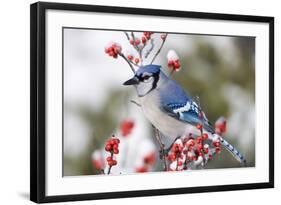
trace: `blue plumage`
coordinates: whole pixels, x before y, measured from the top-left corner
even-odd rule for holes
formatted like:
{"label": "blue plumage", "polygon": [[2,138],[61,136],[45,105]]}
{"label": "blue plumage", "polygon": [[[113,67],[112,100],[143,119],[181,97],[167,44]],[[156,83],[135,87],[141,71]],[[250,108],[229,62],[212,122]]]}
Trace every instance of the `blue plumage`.
{"label": "blue plumage", "polygon": [[167,114],[177,119],[182,121],[187,122],[193,125],[202,124],[204,128],[208,131],[212,133],[214,132],[214,130],[209,123],[208,119],[205,116],[202,110],[198,104],[194,101],[190,95],[183,90],[175,81],[171,80],[164,85],[159,88],[161,106],[164,112],[167,112]]}

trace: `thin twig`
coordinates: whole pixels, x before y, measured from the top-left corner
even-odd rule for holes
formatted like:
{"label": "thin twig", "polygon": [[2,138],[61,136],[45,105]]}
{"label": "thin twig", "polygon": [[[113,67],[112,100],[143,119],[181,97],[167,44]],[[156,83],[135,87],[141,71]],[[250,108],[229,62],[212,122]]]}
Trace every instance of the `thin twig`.
{"label": "thin twig", "polygon": [[142,51],[144,47],[142,49],[140,48],[136,45],[135,44],[135,37],[134,32],[131,32],[131,36],[133,40],[134,43],[133,46],[135,48],[139,55],[140,62],[141,66],[143,64],[142,55]]}
{"label": "thin twig", "polygon": [[[109,168],[107,173],[109,176],[112,166],[109,166]],[[113,153],[111,151],[111,158],[113,158]]]}
{"label": "thin twig", "polygon": [[128,60],[130,63],[138,67],[139,67],[139,65],[130,60]]}
{"label": "thin twig", "polygon": [[174,69],[172,69],[169,75],[169,77],[173,77],[172,76],[174,72]]}
{"label": "thin twig", "polygon": [[130,38],[128,33],[126,32],[124,32],[126,36],[128,41],[130,41]]}
{"label": "thin twig", "polygon": [[167,38],[168,34],[169,33],[164,34],[166,35],[166,38],[162,40],[162,43],[160,47],[153,58],[150,64],[152,64],[160,52],[163,47],[164,44]]}
{"label": "thin twig", "polygon": [[131,32],[131,36],[134,43],[133,42],[133,46],[139,53],[139,47],[135,45],[135,39],[136,41],[134,33],[135,32]]}
{"label": "thin twig", "polygon": [[135,74],[136,72],[133,66],[130,62],[125,56],[123,53],[119,53],[119,57],[120,55],[129,65],[133,73]]}
{"label": "thin twig", "polygon": [[151,47],[148,49],[144,57],[147,58],[150,54],[154,48],[154,39],[151,39],[150,42]]}
{"label": "thin twig", "polygon": [[176,167],[176,171],[178,171],[178,167],[179,157],[177,156],[176,164],[177,162]]}
{"label": "thin twig", "polygon": [[201,137],[201,143],[202,149],[201,150],[203,153],[203,162],[202,169],[205,165],[205,161],[204,152],[204,145],[203,132],[203,128],[200,129]]}

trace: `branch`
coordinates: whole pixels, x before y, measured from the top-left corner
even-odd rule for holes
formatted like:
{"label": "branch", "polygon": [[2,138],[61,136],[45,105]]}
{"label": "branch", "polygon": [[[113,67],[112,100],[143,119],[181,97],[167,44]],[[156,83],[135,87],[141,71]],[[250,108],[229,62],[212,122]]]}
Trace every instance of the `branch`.
{"label": "branch", "polygon": [[161,154],[163,154],[162,158],[164,166],[164,171],[165,171],[169,170],[167,168],[166,155],[165,150],[165,146],[162,142],[161,139],[161,135],[159,131],[156,127],[153,126],[155,130],[155,135],[156,139],[159,144]]}
{"label": "branch", "polygon": [[127,59],[123,53],[119,53],[119,57],[120,55],[129,65],[133,73],[135,74],[136,72],[133,66],[129,60]]}
{"label": "branch", "polygon": [[150,42],[151,47],[149,49],[146,53],[145,56],[146,59],[150,54],[154,48],[154,39],[151,39]]}
{"label": "branch", "polygon": [[134,43],[133,42],[133,46],[138,52],[139,50],[138,46],[135,45],[135,37],[134,32],[131,32],[131,36]]}
{"label": "branch", "polygon": [[140,62],[141,66],[143,62],[142,57],[142,50],[143,49],[145,45],[143,47],[141,50],[136,44],[135,46],[135,37],[134,32],[131,32],[131,35],[134,42],[133,47],[135,48],[139,55]]}
{"label": "branch", "polygon": [[124,32],[126,36],[128,41],[130,41],[130,38],[128,33],[126,32]]}
{"label": "branch", "polygon": [[164,38],[160,47],[153,58],[150,64],[152,64],[156,58],[159,54],[161,50],[162,49],[165,42],[167,38],[168,34],[168,33],[165,34],[166,36],[165,40]]}
{"label": "branch", "polygon": [[[109,166],[109,168],[107,174],[108,176],[110,174],[112,166]],[[111,158],[113,158],[113,153],[111,153]]]}
{"label": "branch", "polygon": [[129,62],[135,66],[139,67],[139,65],[130,60],[128,60]]}

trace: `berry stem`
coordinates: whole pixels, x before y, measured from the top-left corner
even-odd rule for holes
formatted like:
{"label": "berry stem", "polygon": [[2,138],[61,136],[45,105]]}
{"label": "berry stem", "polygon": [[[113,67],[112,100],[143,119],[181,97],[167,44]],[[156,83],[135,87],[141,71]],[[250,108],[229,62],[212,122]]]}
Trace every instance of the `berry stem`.
{"label": "berry stem", "polygon": [[[110,164],[107,174],[109,175],[112,167]],[[113,158],[113,152],[111,152],[111,158]]]}
{"label": "berry stem", "polygon": [[150,43],[151,47],[146,51],[148,52],[146,52],[144,57],[147,58],[153,50],[154,48],[154,39],[150,39]]}
{"label": "berry stem", "polygon": [[167,38],[168,34],[167,32],[166,34],[166,38],[162,40],[162,43],[160,47],[153,58],[150,64],[152,64],[156,58],[159,54],[161,50],[162,49],[165,42]]}

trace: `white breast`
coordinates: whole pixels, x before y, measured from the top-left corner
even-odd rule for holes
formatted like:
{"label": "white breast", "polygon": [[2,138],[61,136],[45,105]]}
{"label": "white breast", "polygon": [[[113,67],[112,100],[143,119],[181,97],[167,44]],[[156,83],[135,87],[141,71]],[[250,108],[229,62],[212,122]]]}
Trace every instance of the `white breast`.
{"label": "white breast", "polygon": [[178,120],[170,116],[166,113],[163,112],[160,108],[160,103],[158,95],[152,91],[152,92],[143,97],[140,97],[140,101],[141,103],[142,109],[146,117],[161,133],[167,137],[173,138],[173,139],[179,136],[182,136],[189,133],[196,133],[199,131],[193,126]]}

